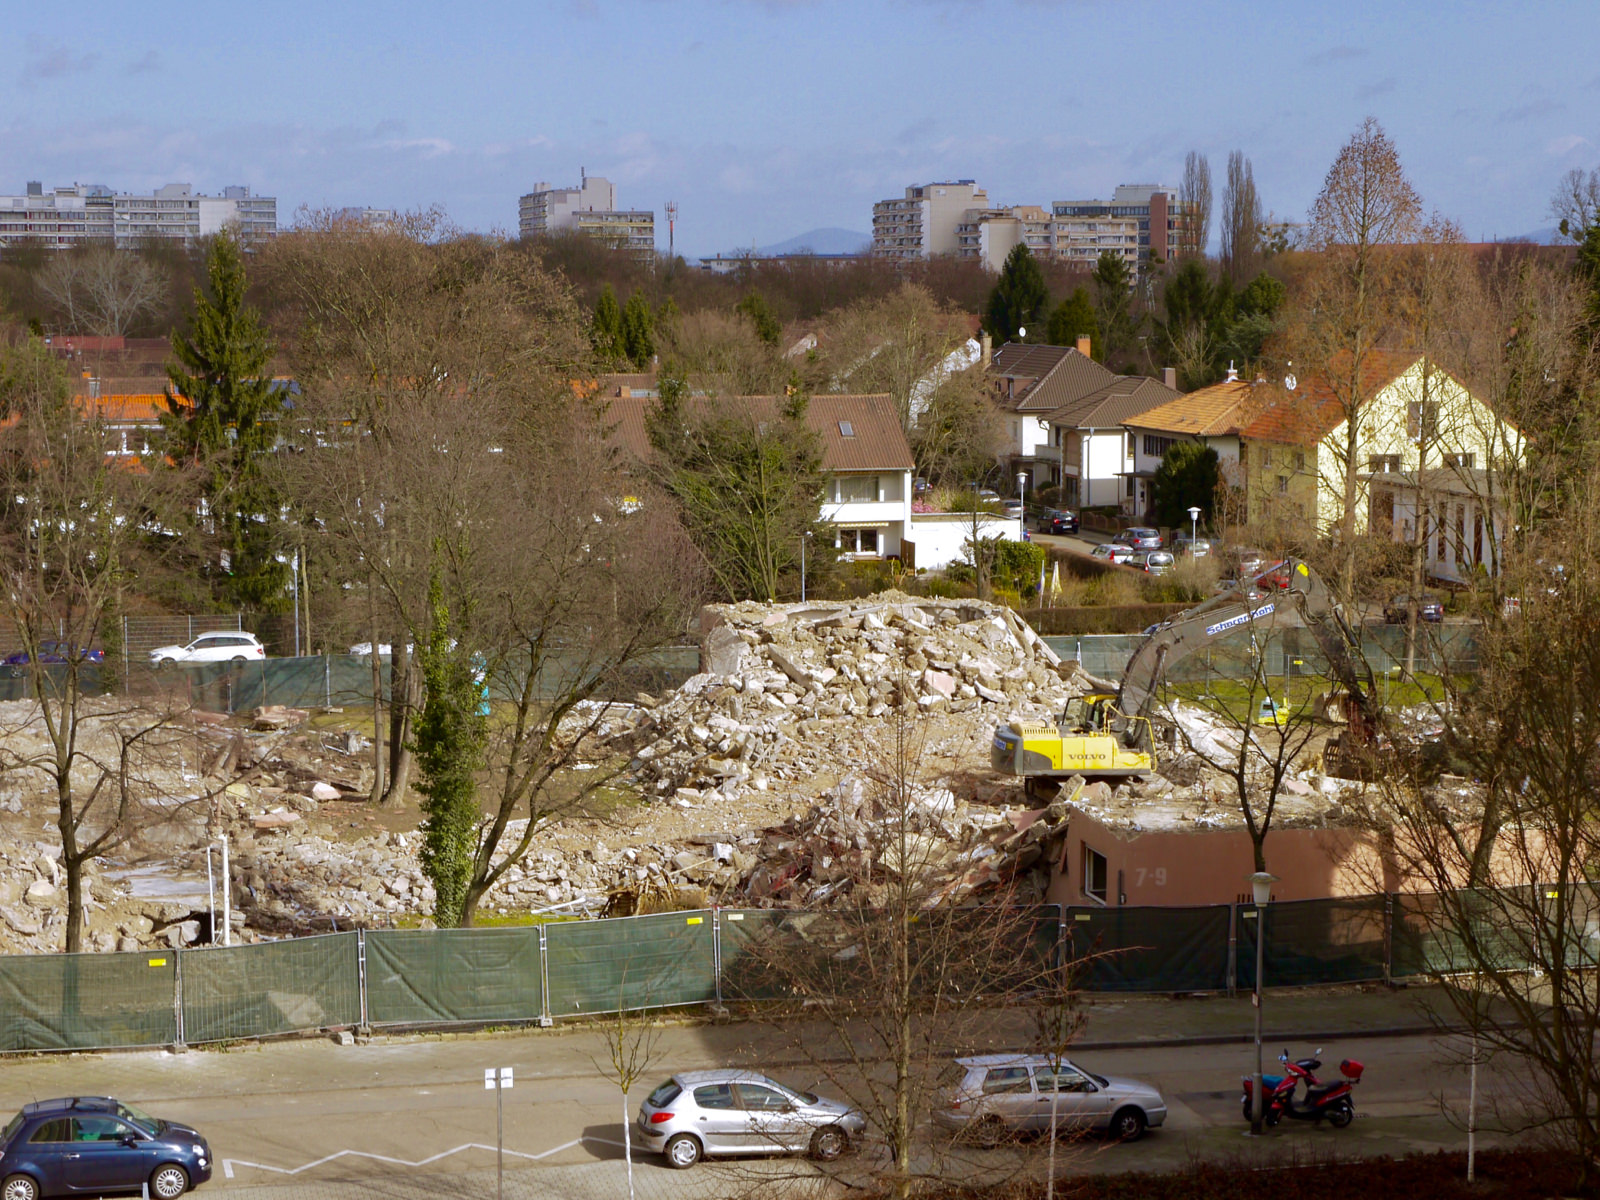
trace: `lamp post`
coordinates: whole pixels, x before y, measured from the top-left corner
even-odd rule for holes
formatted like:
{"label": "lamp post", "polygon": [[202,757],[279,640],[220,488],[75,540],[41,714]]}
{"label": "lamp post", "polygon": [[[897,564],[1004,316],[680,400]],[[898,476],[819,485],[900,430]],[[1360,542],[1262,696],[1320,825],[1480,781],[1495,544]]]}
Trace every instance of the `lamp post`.
{"label": "lamp post", "polygon": [[1191,506],[1188,510],[1191,520],[1191,542],[1190,551],[1192,556],[1194,552],[1194,545],[1197,540],[1197,521],[1200,514],[1201,510],[1198,506]]}
{"label": "lamp post", "polygon": [[1253,1078],[1251,1116],[1251,1136],[1260,1136],[1262,1132],[1264,1102],[1263,1091],[1263,1050],[1262,981],[1264,961],[1265,923],[1264,912],[1271,896],[1271,886],[1278,878],[1262,870],[1248,876],[1256,908],[1256,956],[1253,1001],[1255,1009],[1255,1070]]}
{"label": "lamp post", "polygon": [[800,600],[803,604],[806,600],[806,549],[807,543],[813,536],[813,531],[807,530],[802,535],[800,541],[801,559]]}

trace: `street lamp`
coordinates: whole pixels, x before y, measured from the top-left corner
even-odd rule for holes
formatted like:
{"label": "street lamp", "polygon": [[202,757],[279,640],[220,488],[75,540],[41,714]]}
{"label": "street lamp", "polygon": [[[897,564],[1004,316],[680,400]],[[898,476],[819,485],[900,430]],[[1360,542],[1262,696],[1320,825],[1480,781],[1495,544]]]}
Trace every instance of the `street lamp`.
{"label": "street lamp", "polygon": [[1191,520],[1191,543],[1190,550],[1192,555],[1194,551],[1194,544],[1197,540],[1197,521],[1200,514],[1201,510],[1198,506],[1191,506],[1188,510]]}
{"label": "street lamp", "polygon": [[[1028,481],[1028,476],[1026,472],[1018,472],[1016,477],[1018,485],[1018,490],[1019,500],[1022,504],[1025,511],[1026,497],[1026,492]],[[1023,521],[1025,526],[1026,517],[1024,513]]]}
{"label": "street lamp", "polygon": [[813,536],[813,531],[805,530],[800,539],[801,561],[800,600],[803,604],[806,600],[806,549],[807,543]]}
{"label": "street lamp", "polygon": [[1278,878],[1261,870],[1248,876],[1256,908],[1256,957],[1253,1002],[1255,1009],[1255,1044],[1256,1060],[1253,1080],[1251,1114],[1251,1134],[1257,1136],[1261,1135],[1264,1104],[1263,1090],[1262,1009],[1262,980],[1264,964],[1265,922],[1264,911],[1271,898],[1271,886]]}

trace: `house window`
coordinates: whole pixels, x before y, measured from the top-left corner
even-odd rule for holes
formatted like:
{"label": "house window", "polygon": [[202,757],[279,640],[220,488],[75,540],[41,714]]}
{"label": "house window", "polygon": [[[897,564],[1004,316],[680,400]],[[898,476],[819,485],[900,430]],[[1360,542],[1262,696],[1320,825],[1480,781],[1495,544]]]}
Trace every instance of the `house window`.
{"label": "house window", "polygon": [[1297,471],[1304,471],[1305,467],[1305,455],[1303,451],[1296,451],[1293,456],[1294,462],[1294,469]]}
{"label": "house window", "polygon": [[1159,458],[1163,457],[1169,448],[1174,444],[1177,439],[1146,434],[1143,438],[1143,452],[1146,457]]}
{"label": "house window", "polygon": [[1289,487],[1289,477],[1281,475],[1277,477],[1277,492],[1281,495],[1287,495]]}
{"label": "house window", "polygon": [[869,475],[836,476],[836,500],[841,503],[856,502],[877,502],[881,496],[878,477]]}
{"label": "house window", "polygon": [[879,529],[845,529],[840,531],[840,552],[846,554],[875,555],[879,553]]}
{"label": "house window", "polygon": [[1447,519],[1448,505],[1438,518],[1433,518],[1433,522],[1436,533],[1436,550],[1435,561],[1442,563],[1446,561],[1447,549]]}
{"label": "house window", "polygon": [[1272,452],[1270,447],[1264,447],[1261,452],[1261,463],[1263,467],[1270,467],[1272,464]]}
{"label": "house window", "polygon": [[841,436],[845,438],[855,438],[852,422],[848,421],[840,420],[838,425]]}
{"label": "house window", "polygon": [[1400,471],[1400,455],[1369,455],[1367,464],[1369,473],[1394,473]]}
{"label": "house window", "polygon": [[1475,453],[1457,453],[1444,455],[1444,465],[1451,468],[1466,469],[1473,469],[1475,465]]}
{"label": "house window", "polygon": [[1129,433],[1125,435],[1125,457],[1131,461],[1135,455],[1135,445],[1133,435]]}
{"label": "house window", "polygon": [[1407,438],[1413,442],[1424,441],[1432,441],[1438,434],[1438,401],[1411,401],[1407,407]]}
{"label": "house window", "polygon": [[1108,866],[1106,857],[1092,849],[1085,843],[1083,847],[1083,863],[1082,890],[1085,895],[1103,904],[1107,903],[1108,889]]}
{"label": "house window", "polygon": [[1135,478],[1131,475],[1126,477],[1126,495],[1131,498],[1135,493]]}

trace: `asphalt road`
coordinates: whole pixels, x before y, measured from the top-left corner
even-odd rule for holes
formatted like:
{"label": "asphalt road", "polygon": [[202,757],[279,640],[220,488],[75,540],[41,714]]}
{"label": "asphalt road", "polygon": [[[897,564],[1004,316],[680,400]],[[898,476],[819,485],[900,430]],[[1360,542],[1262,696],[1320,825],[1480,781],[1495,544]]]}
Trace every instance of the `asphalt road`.
{"label": "asphalt road", "polygon": [[[605,1057],[604,1043],[591,1031],[529,1033],[384,1040],[344,1047],[323,1040],[182,1053],[46,1056],[0,1062],[0,1106],[9,1111],[29,1099],[78,1093],[111,1094],[204,1130],[218,1160],[217,1174],[204,1190],[238,1192],[243,1200],[495,1194],[496,1095],[483,1087],[484,1068],[511,1066],[516,1083],[504,1096],[505,1196],[593,1197],[626,1195],[619,1093],[594,1064]],[[1076,1059],[1092,1071],[1130,1075],[1157,1083],[1170,1105],[1168,1124],[1136,1145],[1082,1144],[1061,1151],[1070,1172],[1180,1168],[1197,1157],[1274,1162],[1308,1154],[1378,1155],[1461,1147],[1464,1137],[1441,1112],[1441,1101],[1464,1104],[1467,1082],[1450,1049],[1431,1036],[1358,1039],[1326,1049],[1330,1075],[1339,1057],[1355,1057],[1368,1066],[1356,1097],[1358,1121],[1343,1132],[1310,1123],[1289,1123],[1261,1139],[1248,1139],[1240,1110],[1239,1076],[1252,1068],[1253,1052],[1241,1044],[1084,1052]],[[670,1171],[659,1158],[635,1153],[637,1197],[713,1197],[786,1194],[814,1175],[805,1164],[760,1160],[702,1166],[688,1173]],[[761,1061],[759,1030],[741,1026],[671,1028],[661,1040],[659,1067],[636,1092],[630,1110],[653,1083],[677,1069]],[[1046,1148],[1031,1145],[970,1156],[958,1167],[964,1175],[1041,1169]],[[817,1071],[788,1067],[770,1073],[797,1086],[815,1086]],[[1480,1073],[1482,1095],[1496,1095],[1496,1075]],[[934,1167],[931,1141],[922,1158]]]}

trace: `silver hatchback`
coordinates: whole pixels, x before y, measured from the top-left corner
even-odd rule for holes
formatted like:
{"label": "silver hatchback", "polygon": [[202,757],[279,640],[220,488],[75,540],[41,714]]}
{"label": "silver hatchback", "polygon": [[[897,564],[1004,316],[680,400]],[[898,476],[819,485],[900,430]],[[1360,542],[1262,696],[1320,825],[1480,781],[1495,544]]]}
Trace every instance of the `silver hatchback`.
{"label": "silver hatchback", "polygon": [[866,1127],[862,1113],[846,1104],[791,1089],[753,1071],[725,1069],[681,1072],[656,1088],[640,1107],[637,1132],[646,1150],[663,1153],[672,1168],[687,1169],[706,1156],[807,1153],[822,1161],[838,1158]]}
{"label": "silver hatchback", "polygon": [[1126,1142],[1164,1123],[1168,1111],[1159,1091],[1149,1084],[1130,1079],[1097,1075],[1061,1058],[1053,1068],[1048,1056],[999,1054],[960,1058],[944,1070],[933,1110],[934,1123],[986,1145],[994,1145],[1014,1134],[1047,1132],[1053,1107],[1058,1132],[1099,1131]]}

